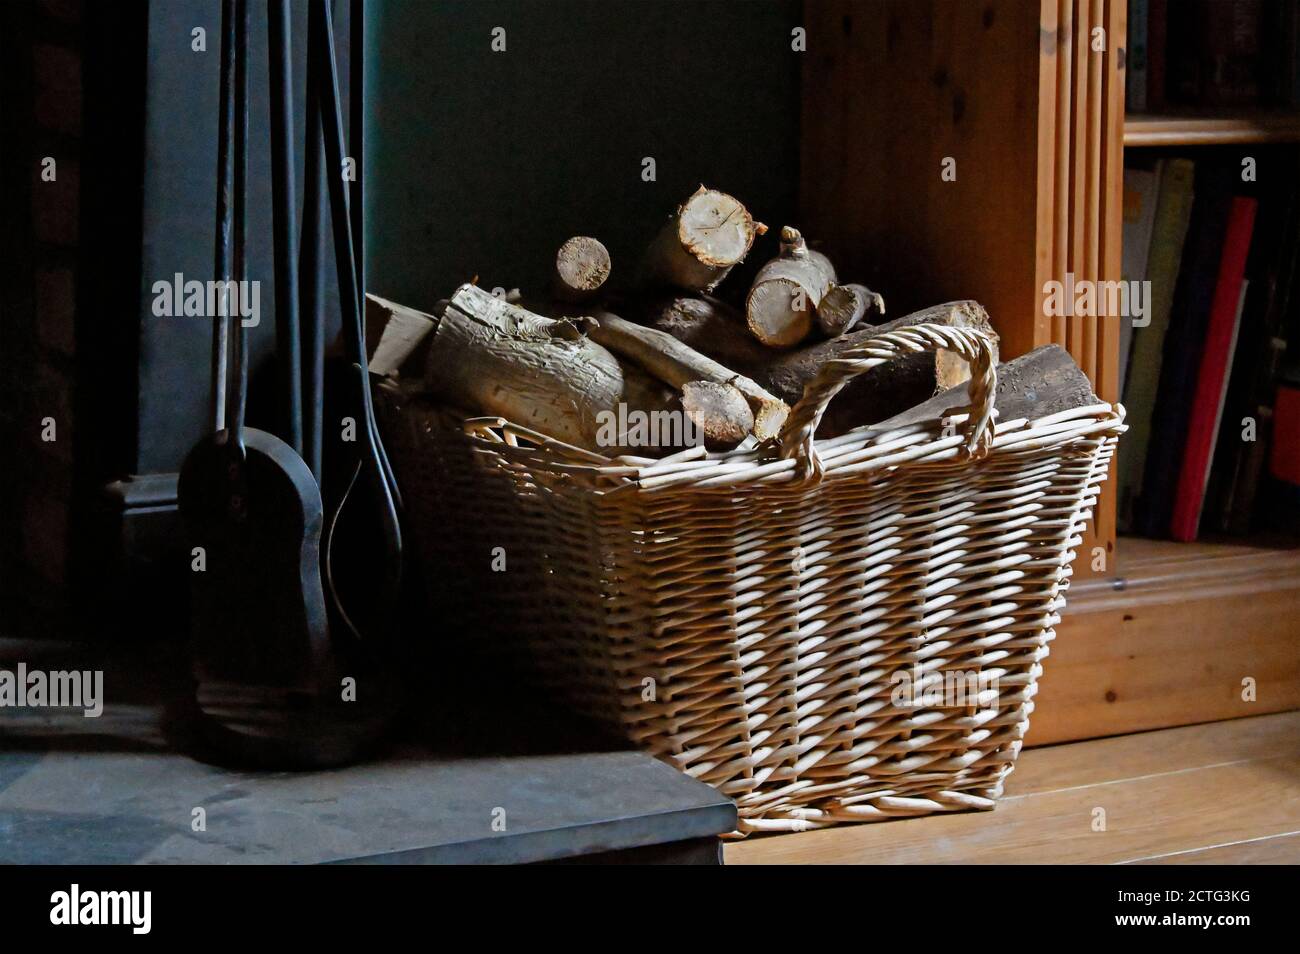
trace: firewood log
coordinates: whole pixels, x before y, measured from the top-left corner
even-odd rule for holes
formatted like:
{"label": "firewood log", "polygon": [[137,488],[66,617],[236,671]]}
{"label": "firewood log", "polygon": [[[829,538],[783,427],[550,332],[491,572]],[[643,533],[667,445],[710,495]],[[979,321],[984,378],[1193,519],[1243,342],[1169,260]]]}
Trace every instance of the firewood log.
{"label": "firewood log", "polygon": [[682,386],[682,408],[687,416],[703,434],[706,447],[711,450],[727,450],[735,447],[753,431],[754,419],[752,411],[741,392],[734,385],[711,381],[690,381]]}
{"label": "firewood log", "polygon": [[756,236],[766,232],[766,226],[754,220],[743,204],[734,197],[702,186],[676,211],[651,243],[641,264],[638,284],[645,287],[668,286],[693,291],[711,291],[724,279],[732,267],[744,259]]}
{"label": "firewood log", "polygon": [[627,316],[648,327],[668,333],[681,342],[739,373],[751,376],[752,369],[763,365],[773,357],[772,351],[758,342],[747,330],[743,314],[730,305],[711,296],[702,294],[694,296],[681,295],[641,298],[612,309],[621,313],[620,308],[628,309]]}
{"label": "firewood log", "polygon": [[650,375],[636,367],[624,365],[604,347],[586,336],[596,322],[590,318],[553,320],[529,312],[470,284],[458,288],[435,324],[424,376],[428,389],[443,401],[484,414],[493,414],[579,447],[608,454],[643,450],[622,445],[610,447],[610,416],[636,409],[648,413],[671,409],[675,396]]}
{"label": "firewood log", "polygon": [[880,295],[859,284],[833,285],[826,293],[818,305],[816,313],[819,328],[826,337],[835,337],[853,330],[865,317],[873,306],[881,316],[885,311],[885,303]]}
{"label": "firewood log", "polygon": [[436,327],[441,310],[437,306],[431,315],[372,294],[367,294],[365,303],[368,367],[371,373],[386,376],[395,376],[409,360],[422,364],[430,335]]}
{"label": "firewood log", "polygon": [[[1049,344],[997,366],[997,388],[994,401],[998,421],[1007,422],[1019,419],[1034,420],[1074,408],[1100,403],[1087,376],[1082,372],[1067,351],[1055,344]],[[882,432],[929,420],[939,419],[969,404],[969,381],[944,391],[924,402],[873,426],[872,430]]]}
{"label": "firewood log", "polygon": [[836,278],[834,269],[826,255],[808,248],[799,230],[788,226],[782,229],[780,253],[759,270],[746,302],[747,323],[752,334],[763,344],[773,347],[788,347],[800,343],[809,333],[817,306]]}
{"label": "firewood log", "polygon": [[789,407],[748,378],[689,347],[667,333],[630,322],[608,312],[596,312],[598,325],[590,330],[591,338],[616,353],[638,364],[650,373],[676,388],[681,389],[690,381],[709,381],[733,386],[745,399],[753,415],[752,433],[760,440],[776,437],[789,414]]}
{"label": "firewood log", "polygon": [[611,273],[611,260],[606,247],[597,239],[586,236],[575,236],[565,241],[557,251],[553,281],[553,295],[561,301],[578,302],[591,299],[605,283]]}
{"label": "firewood log", "polygon": [[[942,351],[903,357],[852,379],[829,405],[816,434],[819,438],[837,436],[855,427],[885,420],[969,378],[969,368],[961,357]],[[960,301],[932,307],[886,323],[843,335],[771,358],[766,365],[749,370],[758,384],[789,404],[797,403],[806,387],[826,361],[873,337],[918,324],[935,323],[964,328],[976,328],[996,338],[984,309],[974,301]]]}
{"label": "firewood log", "polygon": [[[703,435],[707,447],[712,450],[731,449],[754,430],[754,411],[765,411],[767,397],[755,396],[754,406],[734,384],[723,383],[720,377],[736,378],[734,368],[717,368],[718,363],[701,354],[691,357],[689,347],[679,353],[682,361],[667,361],[661,356],[647,357],[647,348],[663,342],[651,335],[637,341],[625,340],[616,329],[609,332],[609,348],[618,355],[679,388],[681,408]],[[552,300],[535,306],[533,310],[553,318],[569,317],[588,313],[600,320],[619,317],[610,312]],[[687,381],[695,369],[715,375],[717,380]],[[737,326],[738,338],[755,351],[764,350]],[[769,410],[763,426],[766,433],[771,414]],[[780,425],[775,423],[769,426],[775,434]],[[600,340],[602,333],[598,332],[593,337]],[[696,299],[681,299],[692,303]]]}

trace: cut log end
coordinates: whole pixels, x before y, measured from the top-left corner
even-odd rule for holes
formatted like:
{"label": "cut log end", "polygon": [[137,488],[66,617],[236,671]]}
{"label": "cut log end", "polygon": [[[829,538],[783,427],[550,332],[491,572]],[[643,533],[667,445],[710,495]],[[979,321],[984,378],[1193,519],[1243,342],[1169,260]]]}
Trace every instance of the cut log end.
{"label": "cut log end", "polygon": [[702,264],[719,268],[729,268],[740,262],[749,251],[756,233],[756,224],[745,206],[730,195],[702,187],[684,203],[678,218],[678,236],[682,246]]}
{"label": "cut log end", "polygon": [[[958,355],[944,350],[936,352],[935,365],[935,390],[942,391],[956,386],[970,379],[970,368],[966,361]],[[986,332],[996,343],[998,339],[985,309],[976,302],[970,300],[951,303],[948,323],[956,327],[971,328]]]}
{"label": "cut log end", "polygon": [[557,252],[555,268],[555,292],[557,297],[569,301],[578,301],[590,298],[605,284],[611,272],[611,259],[605,246],[597,239],[586,236],[576,236],[566,240]]}
{"label": "cut log end", "polygon": [[766,440],[776,436],[789,412],[787,405],[750,379],[704,355],[665,332],[635,324],[609,313],[600,313],[599,326],[591,330],[591,337],[612,351],[637,364],[673,387],[683,389],[687,383],[694,381],[709,381],[731,386],[741,394],[753,413],[752,430],[757,439]]}
{"label": "cut log end", "polygon": [[851,331],[863,321],[873,306],[880,314],[884,313],[884,301],[880,295],[859,284],[835,285],[828,290],[817,307],[817,317],[820,330],[828,337],[834,337]]}
{"label": "cut log end", "polygon": [[786,278],[775,278],[755,284],[747,300],[747,323],[752,333],[760,342],[771,347],[788,347],[800,343],[811,330],[813,304],[809,299],[808,291],[794,280]]}
{"label": "cut log end", "polygon": [[712,450],[726,450],[736,447],[754,429],[754,416],[744,396],[732,385],[710,381],[691,381],[682,386],[682,407],[688,418],[702,433],[706,447]]}
{"label": "cut log end", "polygon": [[713,290],[726,276],[732,267],[744,259],[757,235],[763,234],[765,226],[754,221],[747,209],[732,196],[701,186],[671,217],[648,248],[639,272],[638,283],[646,287],[673,287],[695,292]]}
{"label": "cut log end", "polygon": [[773,347],[790,347],[803,341],[811,329],[813,317],[823,297],[836,280],[835,270],[827,257],[819,252],[810,250],[799,230],[789,225],[782,228],[780,254],[765,264],[757,274],[746,303],[747,324],[752,334],[763,344]]}
{"label": "cut log end", "polygon": [[[753,429],[754,436],[761,441],[771,440],[777,438],[783,429],[790,412],[790,407],[779,399],[769,398],[758,402],[756,406]],[[755,406],[753,401],[750,406]]]}

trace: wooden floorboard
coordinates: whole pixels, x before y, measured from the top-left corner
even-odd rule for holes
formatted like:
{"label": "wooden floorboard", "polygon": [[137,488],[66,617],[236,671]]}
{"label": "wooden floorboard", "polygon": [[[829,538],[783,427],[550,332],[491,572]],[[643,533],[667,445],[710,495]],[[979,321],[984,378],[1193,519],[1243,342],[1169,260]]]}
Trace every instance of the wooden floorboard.
{"label": "wooden floorboard", "polygon": [[1212,864],[1296,864],[1300,856],[1300,831],[1285,834],[1263,837],[1240,842],[1184,851],[1136,860],[1131,864],[1148,865],[1170,864],[1185,865]]}
{"label": "wooden floorboard", "polygon": [[935,816],[777,836],[756,837],[726,846],[728,864],[795,863],[1176,863],[1300,863],[1300,711],[1062,745],[1024,751],[996,811]]}

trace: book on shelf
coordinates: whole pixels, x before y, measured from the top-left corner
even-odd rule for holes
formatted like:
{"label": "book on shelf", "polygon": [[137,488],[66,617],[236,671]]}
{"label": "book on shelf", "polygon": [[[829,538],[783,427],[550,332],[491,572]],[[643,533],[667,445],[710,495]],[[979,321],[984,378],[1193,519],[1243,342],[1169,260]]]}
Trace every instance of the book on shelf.
{"label": "book on shelf", "polygon": [[1185,105],[1226,106],[1254,105],[1260,102],[1262,65],[1261,42],[1261,21],[1263,6],[1261,0],[1184,0],[1176,5],[1177,12],[1167,10],[1167,35],[1165,51],[1170,101]]}
{"label": "book on shelf", "polygon": [[[1276,398],[1281,377],[1300,387],[1300,350],[1287,355],[1287,341],[1300,341],[1300,182],[1292,175],[1290,153],[1261,157],[1256,178],[1243,175],[1236,157],[1208,156],[1193,165],[1186,159],[1167,159],[1161,164],[1145,272],[1136,232],[1140,227],[1133,195],[1127,196],[1123,279],[1150,281],[1150,324],[1135,329],[1123,394],[1129,428],[1119,452],[1119,529],[1190,542],[1206,532],[1249,533],[1254,519],[1287,495],[1270,471],[1270,462],[1287,460],[1277,441],[1300,440],[1300,399]],[[1148,169],[1126,169],[1127,192],[1141,193]]]}
{"label": "book on shelf", "polygon": [[1300,487],[1300,374],[1293,374],[1280,382],[1276,393],[1274,413],[1274,439],[1271,445],[1269,472],[1274,479]]}
{"label": "book on shelf", "polygon": [[1245,274],[1258,203],[1254,197],[1237,196],[1232,199],[1205,335],[1200,348],[1199,364],[1187,420],[1182,461],[1178,474],[1169,533],[1174,539],[1187,542],[1196,539],[1226,392],[1228,377],[1244,304]]}
{"label": "book on shelf", "polygon": [[1286,360],[1286,366],[1281,373],[1275,395],[1271,449],[1269,456],[1268,486],[1263,493],[1263,503],[1268,509],[1271,529],[1300,534],[1300,355],[1291,355]]}
{"label": "book on shelf", "polygon": [[1128,50],[1126,102],[1128,113],[1164,110],[1167,106],[1246,107],[1259,105],[1300,106],[1300,8],[1293,0],[1128,0]]}
{"label": "book on shelf", "polygon": [[1300,266],[1300,196],[1294,183],[1286,183],[1262,195],[1248,271],[1250,283],[1236,348],[1207,501],[1208,527],[1238,536],[1249,532],[1259,484],[1271,438],[1272,402],[1288,332],[1287,319]]}
{"label": "book on shelf", "polygon": [[1132,329],[1133,339],[1128,358],[1125,385],[1122,394],[1128,413],[1127,422],[1129,430],[1121,444],[1118,463],[1118,518],[1120,529],[1134,529],[1133,508],[1142,483],[1163,356],[1163,349],[1193,205],[1195,170],[1191,160],[1176,158],[1162,163],[1146,269],[1146,279],[1150,281],[1149,322],[1145,327]]}
{"label": "book on shelf", "polygon": [[[1173,515],[1175,495],[1188,432],[1188,410],[1193,402],[1201,353],[1208,325],[1233,196],[1229,169],[1215,167],[1198,169],[1197,192],[1164,343],[1156,400],[1152,412],[1150,438],[1139,497],[1134,507],[1138,531],[1149,536],[1167,536]],[[1145,373],[1146,369],[1133,365],[1133,375]]]}
{"label": "book on shelf", "polygon": [[[1145,280],[1156,210],[1161,162],[1157,161],[1153,169],[1125,168],[1123,182],[1121,279],[1126,282]],[[1120,345],[1118,365],[1119,375],[1119,393],[1123,395],[1134,328],[1132,316],[1120,316]]]}

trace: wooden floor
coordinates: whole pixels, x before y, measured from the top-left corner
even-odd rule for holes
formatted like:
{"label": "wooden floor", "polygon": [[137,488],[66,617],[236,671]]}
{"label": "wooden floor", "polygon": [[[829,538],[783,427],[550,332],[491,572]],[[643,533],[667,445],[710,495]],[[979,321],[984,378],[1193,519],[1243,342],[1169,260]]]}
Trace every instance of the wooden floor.
{"label": "wooden floor", "polygon": [[727,864],[989,863],[1300,864],[1300,712],[1290,712],[1027,750],[1022,753],[998,808],[992,812],[967,813],[843,827],[789,835],[754,837],[725,847]]}

